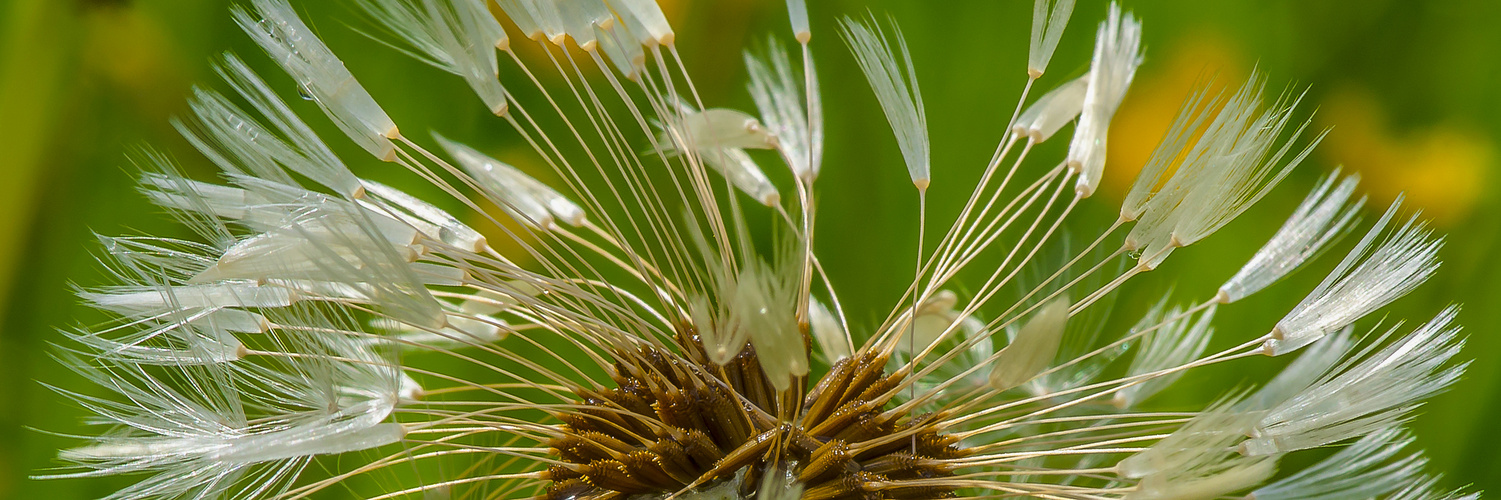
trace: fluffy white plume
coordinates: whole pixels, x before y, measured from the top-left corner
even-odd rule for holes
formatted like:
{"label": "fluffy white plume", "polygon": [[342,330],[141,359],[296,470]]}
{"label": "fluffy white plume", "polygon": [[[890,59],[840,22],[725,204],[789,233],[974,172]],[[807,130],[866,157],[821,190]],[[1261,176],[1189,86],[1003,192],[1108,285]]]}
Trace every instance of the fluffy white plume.
{"label": "fluffy white plume", "polygon": [[1076,185],[1076,192],[1083,197],[1091,196],[1098,186],[1104,169],[1109,124],[1130,86],[1136,70],[1142,62],[1141,43],[1141,25],[1130,13],[1122,14],[1118,5],[1112,2],[1107,19],[1100,24],[1080,118],[1070,145],[1066,161],[1069,168],[1079,176]]}
{"label": "fluffy white plume", "polygon": [[763,260],[742,261],[740,272],[720,271],[713,275],[712,284],[716,292],[711,295],[694,297],[690,303],[690,315],[702,338],[704,347],[711,361],[721,365],[731,362],[742,351],[748,339],[755,350],[761,368],[778,392],[790,388],[795,378],[806,375],[809,370],[806,347],[795,315],[797,294],[796,274],[774,269]]}
{"label": "fluffy white plume", "polygon": [[1458,336],[1460,328],[1452,323],[1459,309],[1452,306],[1411,333],[1377,352],[1361,359],[1359,355],[1297,395],[1283,402],[1265,414],[1251,431],[1252,438],[1240,444],[1241,451],[1248,455],[1267,455],[1320,446],[1390,427],[1403,420],[1424,400],[1444,390],[1461,376],[1468,363],[1446,368],[1445,364],[1458,354],[1464,343]]}
{"label": "fluffy white plume", "polygon": [[1021,136],[1025,136],[1034,143],[1041,143],[1049,138],[1065,125],[1075,119],[1082,111],[1090,79],[1090,73],[1065,83],[1040,97],[1020,115],[1012,128],[1012,133]]}
{"label": "fluffy white plume", "polygon": [[232,9],[235,20],[246,33],[276,61],[349,137],[373,155],[385,161],[395,161],[395,149],[391,139],[400,136],[396,125],[323,42],[304,24],[286,0],[252,0],[253,11],[237,6]]}
{"label": "fluffy white plume", "polygon": [[1122,477],[1139,479],[1138,485],[1125,497],[1132,500],[1213,498],[1244,490],[1273,476],[1276,470],[1276,460],[1269,457],[1246,457],[1236,454],[1231,447],[1236,440],[1242,437],[1241,431],[1255,421],[1255,415],[1230,411],[1233,401],[1226,400],[1195,417],[1177,431],[1143,451],[1121,460],[1114,469]]}
{"label": "fluffy white plume", "polygon": [[[197,307],[236,306],[231,299],[262,296],[246,294],[247,282],[277,301],[300,299],[331,299],[376,306],[381,312],[418,325],[436,327],[442,324],[441,307],[424,286],[450,283],[462,276],[453,268],[414,262],[421,252],[413,243],[419,234],[412,226],[371,211],[357,203],[259,179],[236,177],[242,187],[208,190],[218,194],[234,193],[237,188],[246,192],[230,199],[251,199],[264,204],[248,205],[234,213],[256,216],[254,222],[244,224],[255,232],[219,249],[199,249],[211,253],[200,257],[201,266],[182,270],[186,283],[174,284],[170,298],[180,304],[183,297],[204,302]],[[164,191],[164,198],[187,207],[207,207],[224,202],[211,203],[195,188]],[[118,297],[111,300],[168,301],[167,295],[148,293]],[[165,177],[147,179],[157,185],[197,186]],[[193,298],[198,290],[212,291],[226,286],[235,288],[198,299]],[[217,212],[199,214],[224,224]]]}
{"label": "fluffy white plume", "polygon": [[550,187],[511,166],[484,154],[470,147],[447,139],[435,133],[435,138],[458,163],[486,192],[495,201],[517,221],[536,227],[545,229],[551,227],[555,218],[571,225],[577,226],[583,224],[585,216],[583,209]]}
{"label": "fluffy white plume", "polygon": [[[1211,325],[1217,307],[1212,305],[1195,316],[1175,307],[1164,314],[1159,305],[1142,318],[1132,330],[1134,332],[1156,327],[1138,341],[1138,349],[1127,371],[1128,376],[1137,376],[1178,367],[1198,359],[1206,350],[1214,331]],[[1178,380],[1184,372],[1180,371],[1168,375],[1153,377],[1136,384],[1127,386],[1116,392],[1113,402],[1118,408],[1129,408],[1166,388]]]}
{"label": "fluffy white plume", "polygon": [[423,329],[403,322],[387,320],[376,320],[372,326],[395,333],[394,338],[400,346],[411,349],[426,349],[430,348],[447,349],[466,347],[497,342],[507,337],[512,330],[504,320],[483,314],[462,314],[449,312],[446,322],[446,326],[441,329]]}
{"label": "fluffy white plume", "polygon": [[1043,74],[1059,42],[1073,10],[1075,0],[1035,0],[1034,5],[1028,59],[1028,73],[1034,79]]}
{"label": "fluffy white plume", "polygon": [[[115,431],[93,438],[94,444],[62,451],[58,456],[81,470],[48,477],[78,477],[117,474],[150,474],[144,479],[107,497],[111,499],[201,497],[246,498],[285,488],[309,462],[309,457],[370,449],[398,442],[406,435],[402,425],[385,422],[399,401],[401,375],[395,363],[348,336],[284,332],[271,333],[270,345],[297,346],[299,356],[276,357],[261,363],[232,361],[212,364],[163,367],[173,373],[166,376],[140,366],[101,359],[93,363],[74,358],[68,364],[86,377],[116,393],[116,399],[63,392],[96,415],[97,423],[115,426]],[[276,322],[321,330],[346,330],[351,327],[316,306],[279,315]]]}
{"label": "fluffy white plume", "polygon": [[488,10],[485,0],[360,0],[360,5],[384,28],[399,38],[404,50],[418,60],[463,78],[494,114],[503,115],[508,107],[506,93],[498,79],[498,68],[495,48],[506,48],[509,43],[503,28]]}
{"label": "fluffy white plume", "polygon": [[431,240],[454,246],[465,251],[480,252],[487,246],[485,237],[447,212],[418,198],[397,189],[372,181],[367,180],[363,182],[370,197],[387,204],[384,213],[418,228],[425,228],[421,232]]}
{"label": "fluffy white plume", "polygon": [[1478,493],[1464,494],[1461,490],[1442,491],[1438,484],[1442,476],[1424,476],[1413,480],[1404,486],[1401,490],[1397,491],[1386,497],[1386,500],[1479,500],[1482,496]]}
{"label": "fluffy white plume", "polygon": [[752,117],[736,110],[713,108],[701,111],[679,98],[676,105],[682,119],[668,118],[675,126],[664,126],[657,143],[672,145],[666,152],[676,155],[685,148],[693,151],[697,159],[724,176],[731,184],[762,204],[772,206],[780,201],[780,193],[744,148],[762,149],[780,146],[775,130],[768,130]]}
{"label": "fluffy white plume", "polygon": [[674,45],[675,33],[655,0],[606,0],[608,4],[625,24],[629,32],[636,35],[639,43],[646,45],[658,44],[668,46]]}
{"label": "fluffy white plume", "polygon": [[1347,327],[1340,332],[1326,337],[1310,345],[1298,358],[1283,369],[1278,375],[1240,403],[1237,409],[1255,411],[1270,410],[1296,395],[1327,374],[1346,356],[1355,345],[1352,327]]}
{"label": "fluffy white plume", "polygon": [[[1278,140],[1298,103],[1284,95],[1268,109],[1260,111],[1265,79],[1256,72],[1219,110],[1187,151],[1182,153],[1176,171],[1150,198],[1136,215],[1141,217],[1128,236],[1126,246],[1130,249],[1142,249],[1142,265],[1152,269],[1162,262],[1173,249],[1197,242],[1225,225],[1258,201],[1307,156],[1318,139],[1289,160],[1282,161],[1309,123],[1304,121],[1279,148]],[[1169,162],[1180,155],[1169,153],[1164,158]],[[1203,114],[1212,111],[1213,105],[1203,107]],[[1192,121],[1201,124],[1201,117]]]}
{"label": "fluffy white plume", "polygon": [[679,116],[667,117],[668,125],[659,141],[664,144],[670,144],[677,150],[705,151],[726,148],[768,149],[777,146],[777,139],[755,118],[741,111],[723,108],[710,108],[700,111],[687,109]]}
{"label": "fluffy white plume", "polygon": [[562,24],[556,6],[552,0],[496,0],[497,4],[511,20],[527,37],[537,41],[548,40],[560,45],[564,42]]}
{"label": "fluffy white plume", "polygon": [[[543,3],[553,3],[564,31],[584,51],[594,51],[599,44],[596,27],[607,32],[616,26],[615,17],[603,0],[543,0]],[[554,44],[562,45],[561,39],[553,39]]]}
{"label": "fluffy white plume", "polygon": [[190,103],[195,119],[188,123],[177,122],[176,126],[191,143],[228,172],[248,174],[284,184],[296,184],[286,171],[294,172],[345,196],[357,197],[362,195],[358,179],[310,128],[242,61],[232,54],[226,54],[224,62],[215,69],[264,121],[265,125],[218,93],[195,88],[195,97]]}
{"label": "fluffy white plume", "polygon": [[1358,214],[1365,202],[1365,197],[1349,203],[1359,179],[1358,175],[1346,176],[1336,187],[1334,182],[1340,174],[1337,170],[1323,179],[1298,207],[1278,231],[1234,276],[1221,286],[1219,300],[1227,304],[1248,296],[1276,282],[1321,253],[1329,243],[1337,239],[1358,222]]}
{"label": "fluffy white plume", "polygon": [[[758,58],[747,52],[744,56],[750,78],[748,87],[767,130],[777,139],[777,146],[793,173],[805,179],[815,179],[821,165],[823,144],[822,115],[818,105],[818,93],[816,73],[810,73],[813,93],[805,108],[803,97],[805,81],[795,77],[788,54],[776,39],[769,39],[765,58]],[[810,109],[813,115],[810,127]],[[805,68],[812,68],[811,62]]]}
{"label": "fluffy white plume", "polygon": [[1415,440],[1401,428],[1393,427],[1369,434],[1315,465],[1255,490],[1247,499],[1254,500],[1352,500],[1380,498],[1419,478],[1428,461],[1418,453],[1393,459]]}
{"label": "fluffy white plume", "polygon": [[804,44],[808,43],[811,38],[811,32],[805,0],[787,0],[787,6],[791,28],[795,37],[799,42]]}
{"label": "fluffy white plume", "polygon": [[1016,387],[1032,379],[1051,365],[1059,349],[1068,319],[1069,301],[1065,298],[1059,298],[1042,306],[1022,328],[1011,343],[997,353],[989,378],[990,386],[998,391]]}
{"label": "fluffy white plume", "polygon": [[1404,295],[1427,280],[1440,266],[1436,255],[1443,245],[1443,238],[1433,238],[1424,223],[1418,221],[1415,215],[1377,244],[1376,239],[1384,234],[1403,201],[1400,196],[1378,221],[1330,274],[1277,324],[1264,347],[1268,355],[1279,355],[1293,351],[1345,326]]}
{"label": "fluffy white plume", "polygon": [[[1212,109],[1219,103],[1218,98],[1211,99],[1206,105],[1204,101],[1208,88],[1199,88],[1184,101],[1169,128],[1149,159],[1138,174],[1130,190],[1124,199],[1122,205],[1120,221],[1135,221],[1141,216],[1147,207],[1148,202],[1152,199],[1165,180],[1163,176],[1175,171],[1168,168],[1177,165],[1179,157],[1190,140],[1194,139],[1205,121],[1211,114],[1203,109]],[[1134,248],[1137,244],[1128,244]]]}
{"label": "fluffy white plume", "polygon": [[885,32],[873,18],[864,24],[846,16],[841,23],[845,40],[876,96],[896,137],[911,179],[918,190],[925,190],[930,182],[930,147],[925,113],[920,90],[907,44],[894,20],[890,20],[900,57],[899,61]]}
{"label": "fluffy white plume", "polygon": [[809,310],[809,321],[811,331],[820,348],[820,350],[831,364],[851,355],[851,348],[847,339],[847,333],[844,326],[835,315],[831,313],[825,305],[815,298],[810,297]]}

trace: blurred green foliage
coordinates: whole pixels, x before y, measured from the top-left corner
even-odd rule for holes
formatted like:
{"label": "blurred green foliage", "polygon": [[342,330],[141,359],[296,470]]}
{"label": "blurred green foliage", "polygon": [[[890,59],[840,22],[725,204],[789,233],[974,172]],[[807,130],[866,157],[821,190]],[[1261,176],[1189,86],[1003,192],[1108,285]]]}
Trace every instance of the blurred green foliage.
{"label": "blurred green foliage", "polygon": [[[1461,318],[1471,336],[1467,355],[1476,359],[1466,380],[1422,409],[1413,428],[1448,483],[1501,491],[1501,434],[1489,425],[1501,412],[1501,338],[1501,269],[1494,256],[1498,250],[1496,143],[1501,127],[1501,56],[1501,3],[1490,1],[1131,0],[1125,4],[1144,19],[1148,59],[1112,130],[1110,180],[1090,209],[1101,215],[1099,227],[1072,227],[1087,236],[1106,224],[1120,193],[1193,83],[1211,75],[1231,84],[1257,66],[1294,93],[1309,85],[1305,109],[1321,108],[1316,124],[1336,127],[1313,160],[1254,210],[1203,244],[1176,254],[1165,267],[1123,290],[1123,311],[1135,311],[1174,284],[1180,301],[1206,297],[1272,232],[1316,177],[1339,163],[1364,175],[1376,208],[1407,190],[1412,207],[1425,207],[1450,238],[1441,275],[1390,309],[1391,317],[1423,322],[1451,301],[1467,304]],[[77,389],[83,382],[46,355],[56,330],[82,321],[70,287],[98,284],[104,277],[93,258],[92,231],[187,236],[134,192],[127,151],[146,142],[174,154],[196,178],[212,178],[214,172],[172,131],[167,118],[185,112],[184,97],[193,83],[214,84],[210,60],[223,49],[244,54],[291,97],[295,91],[234,28],[224,0],[6,0],[0,4],[0,256],[0,497],[61,499],[102,497],[120,484],[107,480],[35,482],[25,477],[53,465],[52,456],[68,440],[48,433],[80,432],[82,413],[36,381]],[[815,39],[829,120],[817,247],[857,327],[876,324],[910,280],[917,202],[884,119],[834,31],[835,16],[889,12],[900,22],[911,44],[929,112],[935,164],[929,223],[952,220],[990,154],[1023,84],[1030,0],[811,0]],[[523,153],[503,123],[487,114],[459,80],[415,62],[350,30],[363,26],[346,1],[297,1],[321,34],[410,136],[421,138],[429,128],[494,151]],[[706,103],[750,109],[739,50],[787,29],[781,0],[662,0],[679,33],[678,43]],[[1219,343],[1228,347],[1267,330],[1332,265],[1327,259],[1259,297],[1221,310]],[[1166,406],[1207,400],[1230,386],[1267,377],[1281,362],[1257,358],[1186,378]],[[1102,0],[1081,0],[1043,89],[1087,65],[1093,26],[1106,10]],[[325,136],[363,174],[388,175],[346,141],[331,132]],[[1062,141],[1052,141],[1036,157],[1061,158]]]}

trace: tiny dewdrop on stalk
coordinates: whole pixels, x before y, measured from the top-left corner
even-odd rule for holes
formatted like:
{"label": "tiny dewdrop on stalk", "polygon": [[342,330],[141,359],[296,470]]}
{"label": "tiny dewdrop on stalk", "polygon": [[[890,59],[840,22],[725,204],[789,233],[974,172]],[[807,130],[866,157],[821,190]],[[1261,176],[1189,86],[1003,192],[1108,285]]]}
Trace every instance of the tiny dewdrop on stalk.
{"label": "tiny dewdrop on stalk", "polygon": [[[1090,68],[1028,103],[1031,85],[1045,74],[1074,9],[1073,0],[1035,1],[1025,81],[1010,118],[998,116],[991,158],[954,158],[954,180],[979,176],[954,219],[928,242],[932,146],[913,53],[895,22],[841,18],[842,46],[818,57],[851,57],[872,89],[900,153],[876,163],[902,163],[919,195],[917,249],[910,285],[847,316],[834,267],[848,271],[849,255],[815,255],[826,126],[851,127],[846,110],[823,109],[805,2],[787,0],[790,29],[742,53],[754,114],[707,101],[682,57],[667,17],[652,0],[498,0],[377,0],[356,0],[368,23],[351,27],[470,85],[498,129],[478,138],[433,130],[429,147],[407,138],[285,0],[246,0],[231,15],[292,80],[264,79],[233,53],[215,63],[225,91],[195,86],[187,115],[171,123],[223,175],[216,182],[188,178],[167,153],[139,149],[140,193],[182,222],[194,237],[100,236],[101,258],[113,284],[81,288],[79,299],[110,319],[64,329],[55,357],[97,389],[52,388],[93,416],[45,478],[128,477],[109,498],[534,498],[550,500],[778,500],[991,498],[1106,499],[1474,498],[1442,487],[1402,426],[1425,400],[1451,387],[1465,371],[1457,305],[1411,331],[1366,319],[1434,274],[1441,242],[1415,217],[1398,226],[1394,203],[1320,285],[1281,320],[1230,310],[1331,249],[1363,224],[1355,174],[1327,173],[1239,271],[1187,303],[1134,278],[1224,227],[1261,200],[1308,156],[1294,92],[1268,99],[1260,71],[1231,91],[1207,83],[1192,91],[1122,201],[1116,222],[1099,232],[1080,206],[1096,204],[1110,124],[1143,62],[1141,22],[1118,4],[1103,10],[1091,58],[1063,63]],[[325,112],[343,136],[387,164],[339,156],[302,116]],[[1199,372],[1202,366],[1261,363],[1298,349],[1297,357],[1259,387],[1235,371]],[[1180,390],[1189,382],[1242,388],[1198,404]],[[1036,147],[1074,123],[1068,153],[1047,159]],[[802,68],[784,48],[789,35],[800,44]],[[898,250],[871,246],[878,255],[903,260]],[[1132,312],[1142,293],[1161,299]],[[830,156],[829,169],[857,168]]]}

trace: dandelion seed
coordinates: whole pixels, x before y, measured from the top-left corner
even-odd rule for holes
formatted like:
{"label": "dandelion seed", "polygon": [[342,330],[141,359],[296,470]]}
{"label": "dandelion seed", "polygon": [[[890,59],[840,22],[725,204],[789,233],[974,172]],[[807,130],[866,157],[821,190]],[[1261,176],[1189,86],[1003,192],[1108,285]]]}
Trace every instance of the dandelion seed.
{"label": "dandelion seed", "polygon": [[1315,465],[1252,492],[1249,497],[1259,500],[1298,499],[1311,500],[1341,498],[1379,498],[1396,490],[1404,484],[1416,480],[1428,461],[1419,454],[1393,459],[1406,447],[1412,444],[1413,438],[1399,428],[1388,428],[1368,435]]}
{"label": "dandelion seed", "polygon": [[240,7],[233,8],[234,18],[243,30],[296,81],[300,89],[307,92],[347,135],[366,150],[382,160],[391,161],[395,159],[395,151],[390,139],[400,136],[395,124],[356,80],[344,65],[300,19],[286,0],[251,0],[254,12]]}
{"label": "dandelion seed", "polygon": [[1049,366],[1057,353],[1065,328],[1069,302],[1065,299],[1058,299],[1044,306],[1020,331],[1013,342],[998,352],[990,377],[990,385],[999,390],[1003,390],[1015,387],[1030,380]]}
{"label": "dandelion seed", "polygon": [[[1140,345],[1127,371],[1129,376],[1140,376],[1184,365],[1202,356],[1214,331],[1211,325],[1215,312],[1214,305],[1200,313],[1197,319],[1176,307],[1164,313],[1159,305],[1139,322],[1134,330],[1157,329],[1140,340]],[[1181,377],[1181,372],[1148,379],[1140,384],[1126,387],[1115,394],[1113,403],[1125,409],[1161,391]]]}
{"label": "dandelion seed", "polygon": [[1079,175],[1076,190],[1082,198],[1092,195],[1100,181],[1104,166],[1109,123],[1127,92],[1143,57],[1140,50],[1141,25],[1130,13],[1123,16],[1118,6],[1112,2],[1107,20],[1101,23],[1097,35],[1094,55],[1077,128],[1070,146],[1066,162],[1071,170]]}
{"label": "dandelion seed", "polygon": [[844,37],[872,88],[897,139],[912,181],[921,190],[925,190],[930,181],[930,164],[929,145],[925,113],[910,52],[899,28],[892,22],[893,31],[900,57],[894,52],[885,32],[872,17],[867,24],[848,18],[843,19]]}
{"label": "dandelion seed", "polygon": [[793,33],[798,42],[802,44],[807,44],[811,38],[811,32],[805,0],[787,0],[787,9],[789,13],[790,22]]}
{"label": "dandelion seed", "polygon": [[1375,241],[1386,229],[1402,202],[1400,196],[1371,229],[1320,285],[1278,323],[1266,345],[1267,354],[1278,355],[1298,349],[1332,331],[1336,331],[1359,318],[1416,288],[1435,272],[1439,264],[1435,255],[1443,245],[1443,239],[1433,239],[1423,223],[1413,217],[1377,245]]}
{"label": "dandelion seed", "polygon": [[1028,60],[1028,68],[1029,76],[1035,79],[1043,74],[1061,38],[1073,10],[1075,0],[1036,0],[1034,4],[1030,46]]}
{"label": "dandelion seed", "polygon": [[1238,438],[1237,429],[1246,428],[1254,420],[1254,416],[1232,412],[1233,400],[1226,400],[1200,414],[1177,431],[1148,449],[1122,460],[1116,467],[1117,473],[1127,478],[1139,478],[1141,482],[1126,496],[1136,499],[1212,498],[1236,492],[1265,481],[1275,473],[1276,460],[1265,457],[1244,457],[1236,454],[1227,447]]}
{"label": "dandelion seed", "polygon": [[748,51],[744,57],[750,76],[749,89],[768,131],[777,139],[776,144],[794,173],[802,178],[815,178],[822,162],[822,142],[821,113],[817,112],[817,75],[811,72],[807,75],[811,93],[805,107],[801,82],[794,78],[789,58],[785,50],[773,39],[768,42],[765,60],[752,56]]}
{"label": "dandelion seed", "polygon": [[[1276,143],[1298,102],[1281,96],[1269,109],[1259,112],[1266,78],[1254,73],[1201,130],[1202,134],[1186,151],[1179,153],[1168,152],[1161,160],[1169,161],[1181,154],[1183,158],[1176,171],[1141,205],[1123,209],[1122,214],[1142,217],[1127,237],[1127,249],[1142,249],[1143,265],[1154,268],[1175,249],[1197,242],[1221,228],[1257,202],[1306,157],[1318,140],[1290,159],[1282,161],[1308,124],[1303,124],[1278,148]],[[1141,173],[1151,181],[1138,181],[1137,187],[1155,186],[1165,167],[1155,152],[1151,166]],[[1190,123],[1195,127],[1204,122],[1203,116],[1184,123],[1182,114],[1196,108],[1202,92],[1189,100],[1171,134],[1186,133],[1193,129],[1178,127]],[[1128,207],[1145,196],[1133,187],[1133,196],[1127,198]],[[1163,144],[1185,144],[1180,136]],[[1205,106],[1203,112],[1207,114],[1212,106]]]}
{"label": "dandelion seed", "polygon": [[1458,328],[1451,325],[1458,310],[1451,306],[1433,319],[1387,347],[1354,364],[1325,377],[1286,401],[1271,409],[1250,432],[1252,438],[1241,444],[1240,449],[1249,456],[1281,453],[1318,446],[1377,431],[1403,421],[1418,402],[1446,389],[1463,373],[1467,363],[1443,368],[1457,354],[1464,342],[1458,338]]}
{"label": "dandelion seed", "polygon": [[1049,138],[1065,125],[1074,120],[1082,110],[1090,79],[1089,73],[1062,85],[1041,97],[1022,113],[1011,131],[1020,136],[1025,136],[1034,143],[1040,143]]}
{"label": "dandelion seed", "polygon": [[1220,301],[1227,303],[1243,298],[1260,290],[1282,278],[1321,252],[1325,246],[1340,236],[1353,224],[1360,209],[1364,204],[1364,198],[1348,203],[1359,178],[1355,175],[1347,177],[1330,191],[1338,172],[1326,177],[1306,198],[1278,231],[1237,274],[1220,287]]}
{"label": "dandelion seed", "polygon": [[410,47],[410,54],[430,65],[463,78],[495,115],[504,115],[507,110],[506,92],[498,80],[498,67],[494,49],[508,47],[508,41],[503,28],[489,13],[483,0],[361,0],[360,6],[386,29],[397,36],[402,43]]}

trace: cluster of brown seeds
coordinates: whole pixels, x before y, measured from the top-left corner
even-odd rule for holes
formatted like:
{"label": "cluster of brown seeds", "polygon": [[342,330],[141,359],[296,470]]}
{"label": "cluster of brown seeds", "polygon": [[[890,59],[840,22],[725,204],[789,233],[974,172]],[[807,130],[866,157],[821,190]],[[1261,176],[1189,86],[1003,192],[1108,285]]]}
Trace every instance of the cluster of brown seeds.
{"label": "cluster of brown seeds", "polygon": [[581,409],[560,415],[559,436],[547,443],[566,464],[554,465],[544,474],[552,483],[543,498],[554,500],[593,500],[665,495],[720,484],[739,476],[740,496],[750,498],[764,473],[787,473],[804,486],[803,500],[904,498],[953,498],[953,489],[928,480],[953,476],[952,468],[945,461],[965,454],[953,438],[939,434],[933,414],[910,415],[887,407],[904,375],[886,372],[887,356],[864,353],[838,361],[810,390],[804,381],[780,396],[762,372],[754,349],[750,345],[724,367],[710,362],[694,329],[681,326],[677,344],[683,348],[681,355],[656,346],[615,353],[614,389],[602,390],[576,389]]}

